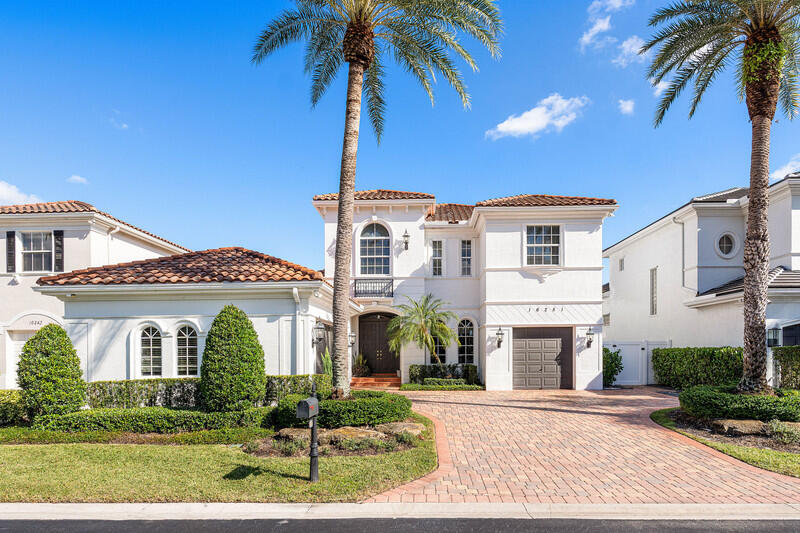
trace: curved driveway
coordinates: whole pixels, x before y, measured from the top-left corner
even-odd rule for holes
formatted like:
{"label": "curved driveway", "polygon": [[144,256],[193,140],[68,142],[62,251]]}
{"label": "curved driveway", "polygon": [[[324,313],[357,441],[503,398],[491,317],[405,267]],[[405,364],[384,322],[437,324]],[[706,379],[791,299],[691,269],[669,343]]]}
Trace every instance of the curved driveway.
{"label": "curved driveway", "polygon": [[752,467],[661,427],[649,420],[649,414],[656,409],[677,406],[677,398],[645,387],[631,390],[611,391],[417,392],[406,394],[413,400],[415,410],[437,418],[437,438],[444,432],[447,438],[439,441],[440,468],[428,476],[377,496],[369,501],[388,502],[505,502],[552,503],[800,503],[800,479],[775,474]]}

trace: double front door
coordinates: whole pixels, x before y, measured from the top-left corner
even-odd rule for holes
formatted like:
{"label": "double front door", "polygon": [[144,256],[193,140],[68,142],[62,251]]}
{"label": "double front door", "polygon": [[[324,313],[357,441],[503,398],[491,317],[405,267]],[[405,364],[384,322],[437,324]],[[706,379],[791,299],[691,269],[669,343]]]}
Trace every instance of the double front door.
{"label": "double front door", "polygon": [[394,316],[386,313],[374,313],[359,317],[359,353],[364,355],[373,374],[388,373],[396,373],[399,368],[399,357],[390,351],[388,343],[387,329],[389,322]]}

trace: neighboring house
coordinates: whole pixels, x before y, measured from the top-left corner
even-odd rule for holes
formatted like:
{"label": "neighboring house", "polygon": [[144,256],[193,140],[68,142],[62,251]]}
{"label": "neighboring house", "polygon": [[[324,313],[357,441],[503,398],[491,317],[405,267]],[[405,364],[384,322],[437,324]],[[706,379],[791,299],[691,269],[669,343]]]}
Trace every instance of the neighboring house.
{"label": "neighboring house", "polygon": [[[604,294],[606,322],[605,346],[622,350],[625,369],[617,381],[622,384],[653,383],[650,355],[653,346],[743,346],[742,292],[743,256],[748,199],[747,188],[733,188],[728,190],[696,198],[605,250],[602,255],[609,260],[609,291]],[[792,174],[769,187],[769,227],[771,243],[771,267],[767,315],[769,345],[800,344],[800,174]]]}
{"label": "neighboring house", "polygon": [[16,361],[26,340],[41,327],[50,323],[63,324],[64,304],[57,299],[36,293],[32,288],[41,276],[111,263],[156,257],[183,252],[187,249],[126,223],[82,201],[65,201],[22,205],[0,206],[0,248],[6,251],[0,270],[0,381],[0,388],[16,388]]}
{"label": "neighboring house", "polygon": [[[435,364],[435,359],[415,346],[406,346],[397,357],[389,351],[386,333],[388,322],[396,313],[395,305],[428,293],[443,300],[459,320],[450,325],[458,334],[461,346],[436,347],[443,363],[475,363],[488,390],[552,388],[602,389],[602,258],[602,224],[617,208],[616,201],[607,199],[538,195],[522,195],[479,202],[475,205],[437,204],[433,195],[414,192],[376,190],[355,192],[351,297],[363,307],[350,321],[357,338],[352,355],[363,354],[374,373],[401,373],[403,381],[408,381],[409,364]],[[330,281],[334,272],[338,194],[316,195],[312,202],[324,220],[325,272]]]}

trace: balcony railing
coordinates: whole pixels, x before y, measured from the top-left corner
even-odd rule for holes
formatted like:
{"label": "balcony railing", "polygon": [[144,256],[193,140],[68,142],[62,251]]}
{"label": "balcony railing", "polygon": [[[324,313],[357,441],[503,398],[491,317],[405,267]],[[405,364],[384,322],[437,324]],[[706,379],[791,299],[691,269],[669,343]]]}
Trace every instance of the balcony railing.
{"label": "balcony railing", "polygon": [[391,298],[393,297],[393,279],[355,279],[353,291],[354,297]]}

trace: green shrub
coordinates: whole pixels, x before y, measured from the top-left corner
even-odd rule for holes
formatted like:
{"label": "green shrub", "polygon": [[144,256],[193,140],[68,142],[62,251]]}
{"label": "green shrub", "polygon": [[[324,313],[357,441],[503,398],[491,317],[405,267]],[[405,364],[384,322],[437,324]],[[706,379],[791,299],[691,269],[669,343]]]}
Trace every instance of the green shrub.
{"label": "green shrub", "polygon": [[[411,415],[411,401],[403,396],[380,391],[352,391],[353,398],[349,400],[338,400],[326,399],[320,401],[320,412],[318,416],[318,424],[324,428],[334,428],[346,426],[374,426],[379,424],[404,420]],[[298,402],[305,397],[301,395],[288,395],[278,403],[274,413],[274,420],[276,427],[302,427],[308,424],[308,420],[297,420],[296,415],[296,407]]]}
{"label": "green shrub", "polygon": [[156,378],[146,379],[90,382],[87,386],[87,401],[90,408],[122,408],[145,407],[164,407],[180,409],[190,409],[199,407],[200,403],[199,384],[199,378]]}
{"label": "green shrub", "polygon": [[408,391],[470,391],[485,390],[485,387],[481,385],[422,385],[415,383],[410,383],[406,384],[402,384],[399,390]]}
{"label": "green shrub", "polygon": [[466,385],[466,380],[462,378],[454,378],[450,379],[444,378],[423,378],[423,385],[445,386],[456,385]]}
{"label": "green shrub", "polygon": [[800,430],[794,428],[785,423],[778,420],[771,420],[768,424],[768,432],[771,437],[783,444],[795,444],[800,443]]}
{"label": "green shrub", "polygon": [[708,385],[719,386],[737,381],[741,378],[743,369],[742,348],[726,347],[719,348],[710,347],[706,348],[661,348],[653,349],[652,360],[656,380],[659,384],[664,385],[677,389],[683,389],[697,385]]}
{"label": "green shrub", "polygon": [[274,440],[272,444],[273,448],[283,455],[286,456],[290,456],[294,455],[298,452],[305,447],[302,441],[296,440],[289,439],[285,440]]}
{"label": "green shrub", "polygon": [[620,354],[620,350],[614,351],[604,347],[603,350],[603,387],[606,388],[613,386],[617,377],[624,367],[622,362],[622,358]]}
{"label": "green shrub", "polygon": [[679,397],[681,408],[692,416],[705,419],[754,419],[766,422],[775,419],[782,421],[800,421],[800,396],[793,391],[775,390],[776,396],[744,394],[737,394],[735,385],[730,385],[717,387],[704,385],[692,387],[682,391]]}
{"label": "green shrub", "polygon": [[479,379],[477,366],[472,364],[448,364],[444,365],[409,365],[409,382],[423,385],[426,378],[456,379],[464,379],[467,385],[473,385],[479,384]]}
{"label": "green shrub", "polygon": [[16,390],[0,390],[0,426],[17,425],[21,423],[25,414],[25,410],[23,405],[21,392]]}
{"label": "green shrub", "polygon": [[30,419],[40,415],[63,414],[77,411],[85,405],[86,385],[82,377],[80,361],[69,337],[64,329],[57,325],[51,324],[42,328],[25,343],[18,364],[17,380],[22,392],[23,405]]}
{"label": "green shrub", "polygon": [[211,412],[169,409],[161,407],[144,407],[124,409],[91,409],[63,415],[46,415],[38,417],[34,420],[33,429],[71,432],[94,431],[116,431],[138,433],[171,433],[217,429],[267,427],[271,420],[273,408],[268,407],[252,408],[240,411],[220,412]]}
{"label": "green shrub", "polygon": [[232,444],[238,444],[258,439],[270,437],[273,433],[270,429],[262,428],[231,428],[164,434],[140,434],[138,439],[130,437],[130,432],[112,431],[85,431],[73,432],[38,430],[27,427],[10,427],[0,429],[0,444],[48,444],[71,443],[108,443],[119,442],[164,445]]}
{"label": "green shrub", "polygon": [[780,388],[800,389],[800,346],[784,346],[782,347],[776,347],[772,348],[772,353],[778,367],[780,379]]}
{"label": "green shrub", "polygon": [[234,411],[246,409],[261,404],[264,398],[266,381],[263,349],[259,342],[257,335],[252,323],[244,312],[232,305],[226,305],[216,317],[208,333],[202,360],[200,390],[204,408],[209,411]]}
{"label": "green shrub", "polygon": [[304,375],[268,375],[266,381],[266,393],[265,398],[267,404],[280,401],[288,395],[293,394],[300,394],[307,397],[311,394],[312,382],[316,382],[317,386],[317,394],[319,398],[326,398],[330,396],[332,391],[332,381],[331,377],[325,374],[320,374],[310,375],[306,374]]}
{"label": "green shrub", "polygon": [[322,354],[321,359],[323,370],[322,374],[329,376],[332,380],[333,374],[333,364],[330,352],[327,346]]}

